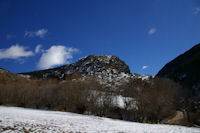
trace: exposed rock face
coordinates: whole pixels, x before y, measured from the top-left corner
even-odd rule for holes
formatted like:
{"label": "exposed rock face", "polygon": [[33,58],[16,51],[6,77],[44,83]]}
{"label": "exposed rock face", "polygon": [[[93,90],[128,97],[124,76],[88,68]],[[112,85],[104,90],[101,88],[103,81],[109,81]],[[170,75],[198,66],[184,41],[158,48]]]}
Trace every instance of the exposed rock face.
{"label": "exposed rock face", "polygon": [[126,78],[131,77],[132,73],[131,75],[129,68],[125,63],[125,62],[121,60],[117,57],[115,56],[95,55],[90,55],[89,57],[83,58],[76,62],[71,64],[60,67],[45,70],[37,71],[27,73],[23,73],[21,74],[28,75],[29,75],[34,78],[54,78],[65,79],[68,75],[76,73],[76,74],[79,73],[84,77],[85,76],[92,76],[102,83],[111,85],[114,81],[115,83],[113,84],[117,84],[123,80],[126,80]]}
{"label": "exposed rock face", "polygon": [[101,74],[99,73],[106,74],[110,69],[110,73],[119,73],[124,72],[122,73],[130,74],[130,71],[128,66],[116,56],[106,56],[94,55],[90,55],[89,57],[83,58],[76,62],[71,64],[60,67],[38,71],[30,72],[26,73],[22,73],[22,74],[31,75],[32,77],[41,78],[46,78],[55,77],[62,78],[65,76],[62,74],[71,74],[75,72],[78,72],[84,75],[96,75]]}
{"label": "exposed rock face", "polygon": [[79,60],[79,61],[70,65],[66,68],[69,70],[68,73],[74,72],[78,72],[77,71],[83,74],[87,74],[92,75],[100,73],[98,72],[107,73],[104,71],[111,70],[111,73],[119,73],[123,72],[129,74],[130,74],[130,71],[128,66],[122,61],[117,57],[115,56],[105,56],[95,55],[91,55],[87,57]]}
{"label": "exposed rock face", "polygon": [[162,77],[167,77],[178,82],[184,86],[191,90],[191,92],[190,90],[192,96],[200,96],[200,43],[176,58],[167,64],[158,72],[157,76]]}

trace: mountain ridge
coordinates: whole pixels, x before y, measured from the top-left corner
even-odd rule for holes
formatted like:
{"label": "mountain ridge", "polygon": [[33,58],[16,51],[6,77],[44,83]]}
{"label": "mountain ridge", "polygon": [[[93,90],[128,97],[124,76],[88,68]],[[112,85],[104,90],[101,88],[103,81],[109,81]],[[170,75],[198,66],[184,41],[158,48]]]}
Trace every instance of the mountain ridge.
{"label": "mountain ridge", "polygon": [[116,56],[106,55],[90,55],[86,57],[81,59],[80,59],[76,62],[59,67],[43,70],[36,71],[24,73],[19,73],[23,75],[28,75],[32,78],[46,79],[51,78],[56,78],[61,80],[73,77],[74,78],[83,78],[86,76],[94,77],[96,79],[102,84],[110,86],[116,86],[122,83],[123,82],[128,81],[129,78],[140,78],[143,80],[147,80],[150,76],[134,74],[131,73],[128,65],[123,61]]}
{"label": "mountain ridge", "polygon": [[[44,78],[48,78],[48,76],[46,77],[45,76],[45,75],[41,75],[42,74],[47,72],[58,71],[60,71],[57,73],[71,74],[75,72],[78,72],[82,74],[86,74],[93,75],[93,73],[100,72],[101,72],[107,69],[115,69],[119,72],[122,72],[130,74],[130,70],[128,66],[126,65],[124,61],[120,60],[117,56],[97,55],[90,55],[86,57],[81,59],[80,59],[76,62],[58,67],[47,69],[36,71],[31,72],[19,73],[20,74],[31,75],[38,78],[43,78],[41,77],[44,76],[43,79]],[[61,77],[58,78],[63,78],[61,75],[57,74],[56,75]],[[39,75],[35,75],[35,74],[39,74]]]}
{"label": "mountain ridge", "polygon": [[200,69],[199,71],[200,65],[200,44],[197,44],[190,49],[185,52],[174,59],[166,64],[158,73],[156,76],[160,77],[164,77],[169,78],[179,83],[183,86],[189,89],[189,88],[191,89],[193,94],[190,95],[192,95],[196,94],[200,95],[200,94],[198,94],[200,91]]}

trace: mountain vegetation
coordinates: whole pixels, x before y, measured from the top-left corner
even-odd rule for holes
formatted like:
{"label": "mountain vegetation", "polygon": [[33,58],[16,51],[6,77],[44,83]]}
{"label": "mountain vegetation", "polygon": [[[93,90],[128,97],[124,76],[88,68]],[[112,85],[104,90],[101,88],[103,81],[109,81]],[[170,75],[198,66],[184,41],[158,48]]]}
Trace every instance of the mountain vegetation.
{"label": "mountain vegetation", "polygon": [[[199,66],[200,44],[185,53],[169,63],[154,77],[152,76],[134,74],[130,73],[129,67],[121,60],[115,56],[95,55],[91,55],[71,64],[55,68],[25,73],[15,74],[0,68],[0,105],[8,105],[41,109],[59,110],[84,114],[89,114],[139,122],[178,124],[185,125],[200,124],[199,119],[200,106],[199,97],[199,73],[198,68]],[[177,111],[181,112],[183,116],[179,121],[173,122],[174,117],[176,117]]]}
{"label": "mountain vegetation", "polygon": [[200,97],[200,69],[199,71],[200,65],[200,44],[199,44],[197,45],[196,45],[192,48],[179,56],[165,65],[158,73],[156,76],[169,78],[179,83],[186,88],[187,88],[191,91],[189,91],[191,97]]}
{"label": "mountain vegetation", "polygon": [[[156,123],[170,116],[177,108],[177,104],[178,86],[172,81],[164,79],[157,81],[159,79],[153,79],[149,82],[145,82],[141,79],[130,79],[130,81],[120,85],[117,90],[112,90],[105,86],[101,84],[93,78],[87,77],[83,80],[84,79],[62,80],[53,79],[43,80],[31,80],[24,77],[20,77],[16,79],[13,79],[8,76],[10,74],[6,74],[0,73],[1,80],[0,89],[0,104],[4,105],[8,105],[41,109],[59,110],[84,114],[90,114],[99,116],[103,116],[120,119],[133,121],[144,122],[151,122]],[[162,84],[168,84],[175,87],[170,89],[168,86],[162,87],[161,88]]]}
{"label": "mountain vegetation", "polygon": [[[177,57],[173,60],[168,63],[160,70],[156,76],[159,77],[163,77],[168,78],[180,84],[183,88],[182,92],[185,92],[185,98],[184,102],[186,106],[185,105],[184,109],[187,113],[189,121],[190,119],[190,115],[197,114],[197,116],[200,116],[200,69],[199,71],[200,65],[200,44],[198,44],[196,45],[184,53]],[[198,117],[199,120],[197,121],[200,121],[200,117]]]}

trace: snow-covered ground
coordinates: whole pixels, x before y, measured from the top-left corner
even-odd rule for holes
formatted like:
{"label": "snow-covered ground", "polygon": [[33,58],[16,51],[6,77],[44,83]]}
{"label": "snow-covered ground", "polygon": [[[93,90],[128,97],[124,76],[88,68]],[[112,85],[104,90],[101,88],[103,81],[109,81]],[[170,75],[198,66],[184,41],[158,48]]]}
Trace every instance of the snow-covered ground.
{"label": "snow-covered ground", "polygon": [[62,112],[56,111],[48,111],[32,109],[27,109],[15,107],[10,107],[0,106],[0,132],[15,132],[13,133],[20,132],[57,132],[68,132],[72,133],[77,132],[91,133],[95,132],[102,133],[102,132],[107,133],[119,132],[128,133],[200,133],[200,128],[191,128],[180,126],[161,125],[157,124],[144,124],[132,122],[123,121],[111,119],[92,116],[82,115],[71,113]]}

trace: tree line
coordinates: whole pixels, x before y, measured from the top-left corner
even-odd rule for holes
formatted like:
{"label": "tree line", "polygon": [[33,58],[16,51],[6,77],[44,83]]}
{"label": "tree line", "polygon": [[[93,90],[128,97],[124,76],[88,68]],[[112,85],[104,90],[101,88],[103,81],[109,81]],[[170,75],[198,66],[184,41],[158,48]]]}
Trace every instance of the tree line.
{"label": "tree line", "polygon": [[[23,77],[13,78],[0,72],[0,105],[7,105],[41,109],[57,110],[71,112],[101,116],[133,121],[142,122],[158,123],[173,115],[178,109],[184,112],[188,118],[188,112],[190,112],[193,107],[189,108],[190,104],[182,92],[183,88],[178,84],[169,79],[161,78],[153,78],[148,81],[144,81],[141,79],[131,79],[113,90],[108,87],[102,85],[91,77],[87,77],[84,80],[80,78],[72,77],[76,79],[67,78],[64,80],[49,79],[49,80],[28,79]],[[121,96],[123,103],[123,107],[118,107],[114,98]]]}

